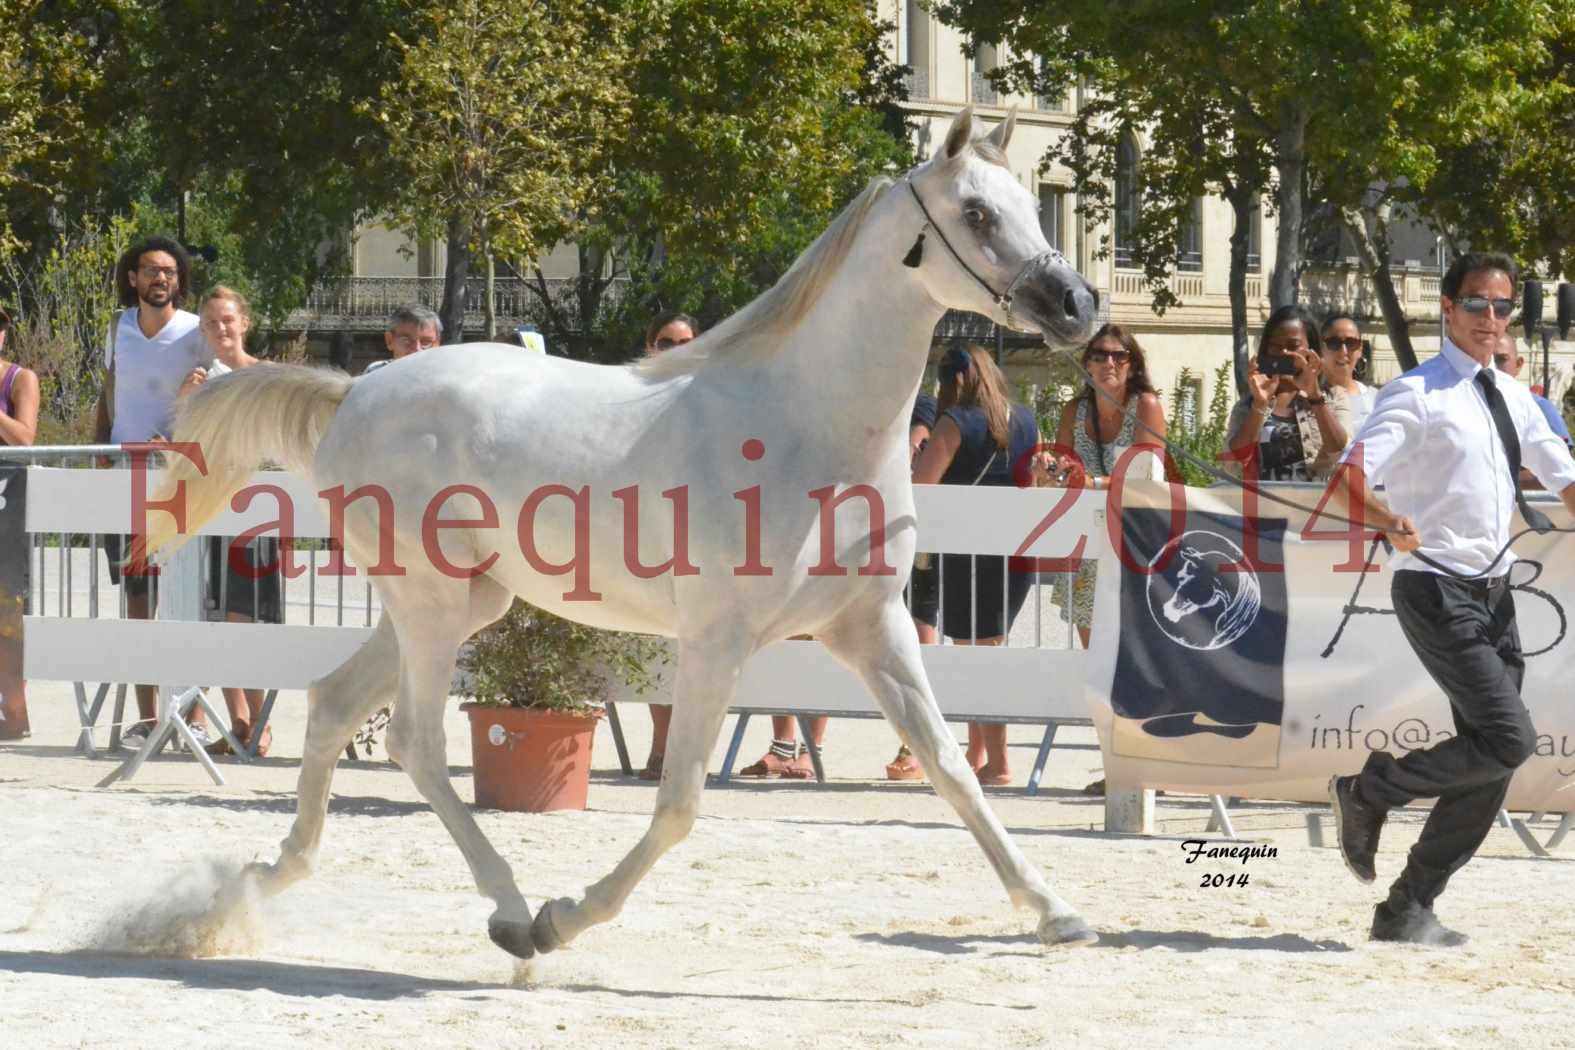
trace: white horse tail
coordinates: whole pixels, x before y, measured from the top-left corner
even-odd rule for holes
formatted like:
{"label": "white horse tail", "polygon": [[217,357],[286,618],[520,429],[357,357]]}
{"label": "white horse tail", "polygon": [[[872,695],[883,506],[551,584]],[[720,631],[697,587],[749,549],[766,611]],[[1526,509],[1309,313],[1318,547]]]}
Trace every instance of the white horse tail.
{"label": "white horse tail", "polygon": [[[174,441],[195,444],[202,455],[203,471],[189,457],[174,452],[166,456],[168,472],[156,500],[170,498],[177,485],[184,484],[185,529],[189,534],[219,513],[265,460],[309,476],[317,448],[354,380],[338,370],[261,363],[217,377],[177,403]],[[149,553],[180,540],[171,514],[149,513]]]}

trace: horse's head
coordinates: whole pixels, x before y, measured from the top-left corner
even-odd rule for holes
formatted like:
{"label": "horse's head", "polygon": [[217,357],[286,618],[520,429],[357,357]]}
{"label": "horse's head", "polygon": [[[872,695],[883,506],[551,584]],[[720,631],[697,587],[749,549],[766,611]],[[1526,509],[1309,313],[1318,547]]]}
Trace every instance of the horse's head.
{"label": "horse's head", "polygon": [[1015,125],[1015,109],[989,135],[975,140],[971,106],[957,115],[941,149],[933,158],[913,171],[898,189],[927,235],[922,247],[907,256],[931,296],[947,307],[979,312],[1017,330],[1041,332],[1051,346],[1081,342],[1092,328],[1098,303],[1097,293],[1045,239],[1040,225],[1037,200],[1005,166],[1005,150]]}
{"label": "horse's head", "polygon": [[1181,562],[1175,577],[1175,591],[1161,610],[1168,621],[1175,624],[1185,617],[1217,605],[1229,605],[1232,596],[1215,573],[1206,571],[1208,555],[1184,545],[1176,553]]}

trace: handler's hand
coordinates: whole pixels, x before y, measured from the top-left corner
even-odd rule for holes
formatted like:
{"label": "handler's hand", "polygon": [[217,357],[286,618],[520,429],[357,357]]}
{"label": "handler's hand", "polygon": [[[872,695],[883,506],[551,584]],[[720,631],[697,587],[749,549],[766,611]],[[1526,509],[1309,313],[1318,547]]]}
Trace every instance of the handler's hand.
{"label": "handler's hand", "polygon": [[1398,516],[1390,527],[1384,530],[1391,545],[1398,551],[1407,553],[1418,549],[1421,544],[1420,536],[1413,521],[1408,516]]}

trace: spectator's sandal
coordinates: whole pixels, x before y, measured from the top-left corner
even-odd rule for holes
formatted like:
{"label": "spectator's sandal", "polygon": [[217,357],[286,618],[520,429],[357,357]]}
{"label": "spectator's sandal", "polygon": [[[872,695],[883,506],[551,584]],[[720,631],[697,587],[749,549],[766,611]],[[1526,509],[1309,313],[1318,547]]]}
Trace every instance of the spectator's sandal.
{"label": "spectator's sandal", "polygon": [[922,780],[925,776],[922,766],[906,745],[901,745],[893,761],[885,766],[886,779],[893,781],[905,781]]}
{"label": "spectator's sandal", "polygon": [[773,751],[769,751],[756,762],[739,770],[737,775],[741,777],[758,778],[782,777],[788,774],[788,770],[793,767],[796,760],[784,758]]}
{"label": "spectator's sandal", "polygon": [[638,774],[639,779],[643,781],[657,781],[661,778],[665,756],[665,753],[653,752],[649,755],[646,765]]}

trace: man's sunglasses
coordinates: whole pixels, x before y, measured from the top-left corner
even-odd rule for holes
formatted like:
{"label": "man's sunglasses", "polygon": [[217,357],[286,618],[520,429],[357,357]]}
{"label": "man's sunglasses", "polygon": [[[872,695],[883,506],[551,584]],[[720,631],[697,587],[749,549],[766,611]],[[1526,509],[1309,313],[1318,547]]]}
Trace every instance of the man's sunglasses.
{"label": "man's sunglasses", "polygon": [[1515,310],[1515,303],[1513,299],[1505,298],[1497,298],[1491,299],[1479,296],[1467,296],[1456,300],[1456,304],[1471,314],[1482,314],[1491,307],[1494,317],[1502,319],[1510,317]]}
{"label": "man's sunglasses", "polygon": [[1336,352],[1343,350],[1354,352],[1360,351],[1362,347],[1362,340],[1358,337],[1350,337],[1344,338],[1330,337],[1323,340],[1323,349],[1327,351]]}
{"label": "man's sunglasses", "polygon": [[668,350],[681,345],[691,340],[683,339],[660,338],[655,341],[654,346],[656,350],[663,351]]}
{"label": "man's sunglasses", "polygon": [[1108,361],[1118,365],[1127,364],[1130,358],[1130,353],[1125,350],[1108,351],[1104,350],[1090,350],[1085,355],[1085,363],[1098,364]]}

